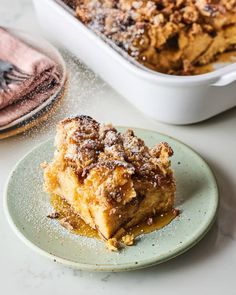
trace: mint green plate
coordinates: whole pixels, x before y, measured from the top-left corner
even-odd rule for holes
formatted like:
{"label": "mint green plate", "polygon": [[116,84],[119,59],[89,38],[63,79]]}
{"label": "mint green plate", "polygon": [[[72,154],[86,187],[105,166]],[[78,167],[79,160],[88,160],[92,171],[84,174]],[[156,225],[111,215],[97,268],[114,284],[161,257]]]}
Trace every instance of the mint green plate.
{"label": "mint green plate", "polygon": [[[58,224],[56,220],[47,219],[46,215],[51,211],[48,195],[42,191],[43,180],[40,162],[52,160],[54,150],[52,139],[36,147],[22,159],[18,163],[10,175],[6,188],[4,200],[4,207],[7,218],[13,230],[24,243],[39,253],[53,260],[78,269],[97,271],[124,271],[147,267],[169,260],[186,251],[193,246],[207,233],[214,221],[218,205],[218,193],[216,181],[209,167],[203,159],[190,148],[177,140],[162,134],[153,131],[138,129],[134,129],[136,134],[151,146],[162,141],[166,141],[172,146],[174,153],[172,164],[175,173],[177,184],[177,194],[176,207],[180,209],[182,213],[172,222],[163,229],[141,236],[135,246],[127,247],[118,253],[109,251],[101,241],[72,234]],[[122,126],[121,131],[125,130]]]}

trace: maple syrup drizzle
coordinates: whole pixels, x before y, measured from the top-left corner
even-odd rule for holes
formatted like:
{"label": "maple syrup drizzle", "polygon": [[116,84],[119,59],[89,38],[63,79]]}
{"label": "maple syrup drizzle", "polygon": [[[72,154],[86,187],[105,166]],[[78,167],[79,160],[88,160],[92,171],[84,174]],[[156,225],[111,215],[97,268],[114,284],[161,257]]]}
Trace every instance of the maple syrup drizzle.
{"label": "maple syrup drizzle", "polygon": [[100,238],[96,230],[92,228],[83,221],[78,215],[74,213],[69,204],[59,196],[54,194],[52,194],[50,200],[51,204],[54,209],[59,215],[58,220],[59,222],[65,218],[68,223],[69,224],[74,228],[70,230],[72,233],[92,238],[96,238],[100,239]]}
{"label": "maple syrup drizzle", "polygon": [[[57,218],[59,222],[66,219],[66,221],[71,227],[70,231],[75,234],[93,238],[101,239],[97,231],[85,223],[78,215],[74,213],[70,206],[67,202],[57,195],[52,195],[50,200],[51,204],[54,209],[58,214],[58,218]],[[152,218],[150,223],[145,221],[133,227],[126,230],[126,234],[132,234],[136,237],[142,234],[149,233],[153,231],[158,230],[169,224],[178,214],[178,210],[174,209],[168,212]]]}

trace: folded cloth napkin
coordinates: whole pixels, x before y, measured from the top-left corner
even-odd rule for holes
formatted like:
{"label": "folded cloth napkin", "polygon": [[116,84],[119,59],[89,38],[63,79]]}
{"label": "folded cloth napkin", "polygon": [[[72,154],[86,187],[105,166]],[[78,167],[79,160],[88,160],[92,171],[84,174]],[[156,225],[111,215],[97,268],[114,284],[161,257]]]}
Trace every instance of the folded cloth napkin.
{"label": "folded cloth napkin", "polygon": [[28,113],[37,107],[53,94],[59,88],[61,76],[61,73],[57,64],[51,59],[42,53],[39,52],[22,41],[7,30],[0,27],[0,59],[9,62],[18,68],[23,72],[28,74],[30,77],[18,83],[8,84],[9,88],[7,91],[0,90],[0,127],[8,124]]}

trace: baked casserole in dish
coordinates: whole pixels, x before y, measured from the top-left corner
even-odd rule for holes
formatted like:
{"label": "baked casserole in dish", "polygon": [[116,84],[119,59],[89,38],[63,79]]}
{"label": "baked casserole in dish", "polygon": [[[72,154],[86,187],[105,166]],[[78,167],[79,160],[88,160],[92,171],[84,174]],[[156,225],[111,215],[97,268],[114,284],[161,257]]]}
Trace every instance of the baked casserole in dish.
{"label": "baked casserole in dish", "polygon": [[[82,0],[78,1],[44,0],[38,1],[34,2],[41,25],[49,35],[77,56],[116,90],[125,97],[140,110],[154,119],[173,124],[188,124],[202,121],[226,110],[236,106],[236,66],[234,52],[236,41],[236,0],[223,1],[183,0],[170,1],[166,0],[150,1],[134,1],[126,0],[114,1]],[[229,60],[222,59],[222,54],[230,55]]]}

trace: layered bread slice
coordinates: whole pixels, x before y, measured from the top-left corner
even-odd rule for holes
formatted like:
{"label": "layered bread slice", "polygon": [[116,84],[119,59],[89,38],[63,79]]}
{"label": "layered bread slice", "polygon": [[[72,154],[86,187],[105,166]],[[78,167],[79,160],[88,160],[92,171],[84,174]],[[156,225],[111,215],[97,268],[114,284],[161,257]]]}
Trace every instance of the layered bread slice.
{"label": "layered bread slice", "polygon": [[111,125],[104,125],[100,124],[88,116],[79,116],[63,120],[58,124],[55,142],[56,149],[54,157],[51,163],[44,165],[44,182],[46,191],[51,194],[55,194],[66,200],[74,211],[91,227],[97,230],[99,234],[103,239],[107,240],[115,236],[120,229],[131,227],[155,215],[170,211],[174,205],[176,185],[170,165],[169,157],[174,153],[167,143],[161,143],[151,148],[145,145],[144,141],[135,136],[133,130],[127,130],[123,135]]}

